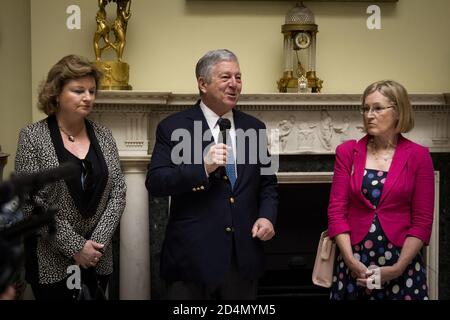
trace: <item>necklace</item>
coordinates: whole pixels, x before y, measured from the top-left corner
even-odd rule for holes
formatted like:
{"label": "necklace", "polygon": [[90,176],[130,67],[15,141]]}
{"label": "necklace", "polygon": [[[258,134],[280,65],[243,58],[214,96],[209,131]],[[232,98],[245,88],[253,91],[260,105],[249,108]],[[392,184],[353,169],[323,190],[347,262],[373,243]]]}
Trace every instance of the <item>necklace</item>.
{"label": "necklace", "polygon": [[77,134],[73,135],[72,135],[68,133],[60,126],[58,126],[61,131],[65,134],[70,142],[74,143],[75,141],[75,137],[79,135],[84,129],[84,126]]}
{"label": "necklace", "polygon": [[373,137],[370,140],[371,148],[371,152],[375,159],[378,160],[381,158],[385,162],[392,159],[394,154],[396,145],[395,145],[390,142],[389,141],[387,148],[386,147],[386,152],[383,156],[383,154],[379,154],[377,145],[376,144]]}

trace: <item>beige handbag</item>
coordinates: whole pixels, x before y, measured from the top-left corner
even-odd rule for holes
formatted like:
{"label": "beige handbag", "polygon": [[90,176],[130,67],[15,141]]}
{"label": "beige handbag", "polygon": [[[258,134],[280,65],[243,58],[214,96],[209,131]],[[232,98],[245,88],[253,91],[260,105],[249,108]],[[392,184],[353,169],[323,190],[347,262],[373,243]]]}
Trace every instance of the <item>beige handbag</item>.
{"label": "beige handbag", "polygon": [[336,245],[335,241],[330,239],[327,231],[321,232],[321,234],[316,257],[313,271],[312,276],[312,282],[316,285],[328,288],[331,287],[333,274],[333,268],[335,259],[336,249]]}

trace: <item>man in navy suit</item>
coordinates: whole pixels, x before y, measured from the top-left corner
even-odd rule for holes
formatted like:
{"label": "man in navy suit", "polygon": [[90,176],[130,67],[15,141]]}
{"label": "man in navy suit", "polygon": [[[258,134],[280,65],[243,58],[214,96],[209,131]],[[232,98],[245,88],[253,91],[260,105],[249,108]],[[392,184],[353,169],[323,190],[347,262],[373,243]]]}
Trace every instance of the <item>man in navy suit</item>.
{"label": "man in navy suit", "polygon": [[264,123],[253,117],[234,109],[238,101],[242,86],[241,74],[237,57],[227,49],[209,51],[197,62],[196,75],[201,98],[192,108],[173,114],[159,123],[156,133],[156,141],[145,185],[152,196],[171,196],[169,219],[161,256],[161,275],[167,282],[167,299],[256,299],[257,278],[264,272],[262,241],[270,240],[274,235],[274,225],[277,213],[277,181],[267,151],[267,140]]}

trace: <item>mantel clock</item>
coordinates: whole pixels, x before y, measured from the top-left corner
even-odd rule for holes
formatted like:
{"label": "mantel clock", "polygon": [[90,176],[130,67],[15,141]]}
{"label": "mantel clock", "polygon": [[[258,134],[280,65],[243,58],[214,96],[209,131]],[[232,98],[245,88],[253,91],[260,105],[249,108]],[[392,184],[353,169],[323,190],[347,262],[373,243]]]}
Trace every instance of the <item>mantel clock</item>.
{"label": "mantel clock", "polygon": [[316,76],[316,35],[319,27],[315,24],[314,15],[311,10],[304,6],[302,2],[293,8],[286,13],[285,23],[282,27],[282,31],[284,38],[284,69],[283,76],[277,81],[279,92],[305,92],[304,88],[300,88],[300,84],[306,78],[307,85],[306,92],[316,93],[321,91],[323,81]]}

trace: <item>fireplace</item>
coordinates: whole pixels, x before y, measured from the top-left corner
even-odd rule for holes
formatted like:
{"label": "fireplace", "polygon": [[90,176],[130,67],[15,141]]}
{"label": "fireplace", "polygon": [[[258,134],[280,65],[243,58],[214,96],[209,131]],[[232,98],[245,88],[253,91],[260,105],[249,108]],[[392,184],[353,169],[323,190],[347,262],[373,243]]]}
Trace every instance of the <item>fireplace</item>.
{"label": "fireplace", "polygon": [[328,290],[319,287],[312,284],[311,277],[320,233],[327,228],[327,209],[331,184],[327,183],[296,180],[291,178],[302,177],[297,173],[292,173],[288,184],[285,179],[280,177],[279,190],[279,203],[277,223],[275,227],[276,235],[272,240],[264,243],[266,263],[266,272],[260,280],[258,287],[258,299],[292,297],[322,299],[328,299]]}
{"label": "fireplace", "polygon": [[[327,212],[333,172],[299,172],[278,172],[279,194],[278,219],[275,227],[277,234],[272,240],[265,243],[266,272],[261,279],[258,288],[258,299],[279,299],[295,297],[305,299],[328,299],[329,289],[319,287],[312,284],[311,278],[318,242],[321,232],[327,229]],[[430,245],[424,248],[422,253],[427,270],[427,281],[430,299],[439,299],[439,212],[440,174],[436,170],[435,175],[435,183],[436,193],[433,228]],[[322,160],[316,161],[307,156],[297,157],[295,162],[299,168],[306,168],[314,164],[324,169],[331,166],[330,158],[317,156]],[[281,164],[287,164],[283,160]]]}

